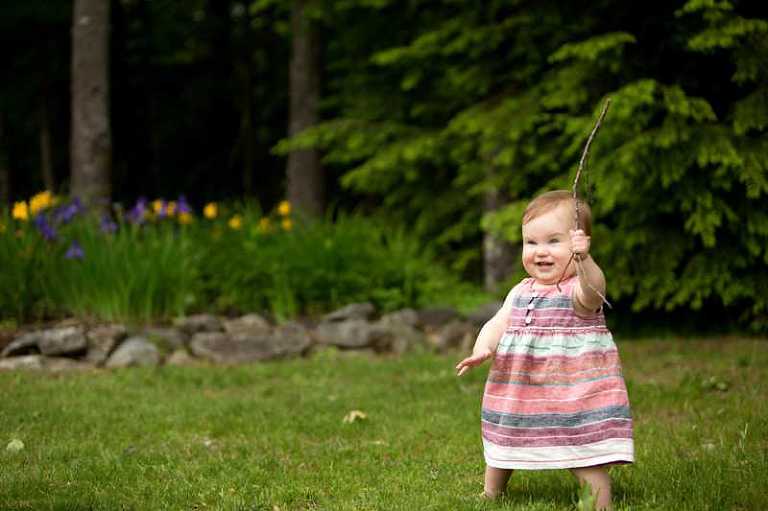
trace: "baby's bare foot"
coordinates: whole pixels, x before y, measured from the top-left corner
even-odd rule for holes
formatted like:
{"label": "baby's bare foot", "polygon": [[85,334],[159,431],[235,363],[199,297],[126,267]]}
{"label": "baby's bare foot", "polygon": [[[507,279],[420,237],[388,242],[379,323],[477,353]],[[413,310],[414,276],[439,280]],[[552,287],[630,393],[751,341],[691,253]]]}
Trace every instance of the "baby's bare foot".
{"label": "baby's bare foot", "polygon": [[484,490],[477,496],[481,499],[486,500],[496,500],[502,496],[503,492],[494,493],[490,493]]}

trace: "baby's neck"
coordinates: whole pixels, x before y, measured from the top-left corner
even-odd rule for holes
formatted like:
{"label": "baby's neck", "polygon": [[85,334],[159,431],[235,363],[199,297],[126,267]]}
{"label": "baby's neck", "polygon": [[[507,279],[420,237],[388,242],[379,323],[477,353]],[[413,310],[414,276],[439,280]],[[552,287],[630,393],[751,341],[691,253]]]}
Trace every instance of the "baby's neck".
{"label": "baby's neck", "polygon": [[533,290],[547,290],[555,287],[559,284],[568,279],[572,276],[566,276],[561,282],[549,283],[543,282],[536,279],[532,277],[532,280],[529,287]]}

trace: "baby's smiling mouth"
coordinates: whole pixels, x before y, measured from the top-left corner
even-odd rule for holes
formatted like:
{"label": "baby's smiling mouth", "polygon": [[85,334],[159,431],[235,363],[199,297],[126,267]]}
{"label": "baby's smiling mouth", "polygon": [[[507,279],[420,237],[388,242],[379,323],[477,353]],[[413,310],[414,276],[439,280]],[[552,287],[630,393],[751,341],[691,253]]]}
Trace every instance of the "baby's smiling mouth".
{"label": "baby's smiling mouth", "polygon": [[554,263],[550,262],[536,262],[535,265],[540,268],[548,268],[554,265]]}

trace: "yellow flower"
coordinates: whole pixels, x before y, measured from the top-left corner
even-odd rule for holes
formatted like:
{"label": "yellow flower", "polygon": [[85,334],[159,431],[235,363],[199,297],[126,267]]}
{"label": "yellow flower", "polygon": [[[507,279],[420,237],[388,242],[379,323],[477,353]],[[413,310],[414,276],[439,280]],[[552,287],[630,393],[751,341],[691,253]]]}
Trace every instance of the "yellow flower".
{"label": "yellow flower", "polygon": [[152,207],[153,211],[155,214],[159,214],[162,210],[164,205],[164,201],[160,199],[156,200],[152,202]]}
{"label": "yellow flower", "polygon": [[271,230],[271,226],[269,218],[265,217],[263,217],[259,220],[258,229],[261,233],[267,233]]}
{"label": "yellow flower", "polygon": [[288,200],[284,200],[279,203],[279,204],[277,208],[278,212],[281,216],[285,216],[289,215],[291,211],[291,207],[290,202],[286,201]]}
{"label": "yellow flower", "polygon": [[218,208],[216,203],[208,203],[204,208],[203,212],[205,217],[209,219],[211,219],[215,218],[218,214]]}
{"label": "yellow flower", "polygon": [[12,216],[14,219],[26,221],[29,217],[29,210],[26,201],[21,201],[15,203],[12,210]]}
{"label": "yellow flower", "polygon": [[185,212],[178,214],[178,219],[179,223],[184,224],[190,224],[192,221],[192,215],[189,213]]}
{"label": "yellow flower", "polygon": [[281,221],[281,225],[284,230],[288,231],[292,229],[292,222],[290,218],[285,218]]}
{"label": "yellow flower", "polygon": [[49,207],[53,204],[53,194],[49,191],[43,191],[33,196],[29,201],[29,214],[34,215],[40,211]]}
{"label": "yellow flower", "polygon": [[177,205],[175,201],[169,201],[166,206],[166,215],[170,217],[174,215],[175,211],[176,211]]}
{"label": "yellow flower", "polygon": [[228,222],[229,227],[236,230],[241,229],[242,225],[242,217],[239,215],[233,215]]}

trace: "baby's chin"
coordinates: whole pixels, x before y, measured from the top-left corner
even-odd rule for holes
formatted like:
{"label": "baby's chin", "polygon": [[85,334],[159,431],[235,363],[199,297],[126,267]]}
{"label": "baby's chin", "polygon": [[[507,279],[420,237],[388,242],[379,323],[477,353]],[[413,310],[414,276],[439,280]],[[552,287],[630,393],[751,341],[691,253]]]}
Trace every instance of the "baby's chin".
{"label": "baby's chin", "polygon": [[536,274],[539,272],[528,272],[530,277],[532,277],[539,285],[555,285],[564,280],[568,279],[576,274],[576,269],[571,264],[568,269],[563,273],[556,272],[547,274],[546,275]]}

